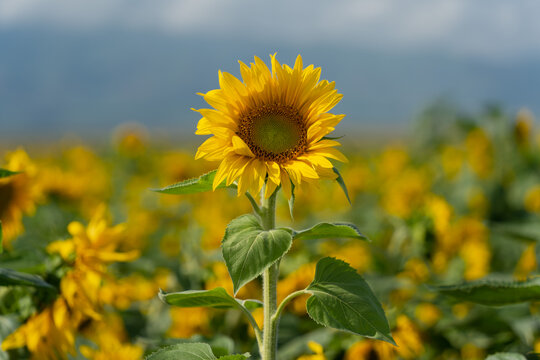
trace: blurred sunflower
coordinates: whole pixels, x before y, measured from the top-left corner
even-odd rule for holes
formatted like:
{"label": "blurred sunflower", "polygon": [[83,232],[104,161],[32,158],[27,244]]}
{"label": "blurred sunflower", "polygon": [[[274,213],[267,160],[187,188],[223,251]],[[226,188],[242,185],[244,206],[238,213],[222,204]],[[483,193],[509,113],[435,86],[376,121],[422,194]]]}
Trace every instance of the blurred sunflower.
{"label": "blurred sunflower", "polygon": [[326,80],[319,81],[321,69],[310,65],[304,69],[301,55],[297,57],[294,68],[279,63],[274,53],[271,57],[272,72],[258,56],[250,67],[240,61],[240,68],[243,82],[227,72],[219,72],[219,88],[200,95],[215,109],[196,109],[203,116],[198,123],[196,135],[213,135],[200,146],[195,159],[204,158],[210,161],[221,161],[214,179],[214,189],[226,179],[226,185],[238,180],[238,195],[248,192],[257,193],[261,189],[268,174],[265,197],[269,197],[280,184],[287,197],[291,197],[291,181],[296,187],[303,183],[315,183],[317,179],[324,178],[334,179],[333,165],[328,158],[347,162],[343,154],[333,147],[341,145],[332,139],[324,139],[345,116],[327,113],[343,98],[334,88],[335,84]]}
{"label": "blurred sunflower", "polygon": [[21,173],[4,178],[0,178],[0,221],[2,221],[4,240],[4,246],[9,247],[12,240],[24,230],[22,222],[23,214],[30,214],[34,212],[35,208],[35,203],[41,195],[41,190],[34,180],[37,172],[37,168],[24,150],[19,149],[7,154],[5,168],[11,171]]}

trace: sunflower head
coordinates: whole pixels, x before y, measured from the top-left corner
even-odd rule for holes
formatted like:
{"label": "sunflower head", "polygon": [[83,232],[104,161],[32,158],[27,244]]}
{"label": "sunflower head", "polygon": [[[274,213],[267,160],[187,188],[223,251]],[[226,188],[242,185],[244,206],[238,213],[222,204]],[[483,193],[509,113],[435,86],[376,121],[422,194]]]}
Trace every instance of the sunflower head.
{"label": "sunflower head", "polygon": [[196,109],[203,117],[199,120],[196,135],[212,135],[199,147],[196,157],[220,162],[214,181],[214,189],[225,180],[227,185],[237,180],[239,196],[247,191],[258,193],[266,181],[265,197],[269,197],[280,184],[288,197],[292,196],[291,184],[299,186],[305,183],[313,183],[322,178],[336,178],[330,158],[344,162],[346,158],[335,147],[340,143],[323,137],[331,132],[344,116],[327,113],[343,98],[334,88],[334,84],[320,78],[321,69],[311,65],[305,68],[299,54],[293,68],[278,62],[274,53],[271,57],[271,70],[258,57],[248,66],[240,61],[242,81],[227,72],[219,72],[220,88],[201,95],[213,109]]}

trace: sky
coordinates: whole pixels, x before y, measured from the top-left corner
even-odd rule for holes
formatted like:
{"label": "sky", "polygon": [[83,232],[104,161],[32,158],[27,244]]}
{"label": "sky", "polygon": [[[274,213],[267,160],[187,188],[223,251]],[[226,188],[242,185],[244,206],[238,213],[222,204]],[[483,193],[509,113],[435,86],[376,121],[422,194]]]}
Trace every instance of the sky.
{"label": "sky", "polygon": [[108,131],[121,122],[138,121],[151,128],[156,127],[192,130],[190,123],[197,120],[189,111],[190,107],[204,105],[194,93],[217,87],[217,68],[238,74],[237,59],[249,62],[254,54],[264,58],[275,51],[283,62],[291,62],[298,53],[305,54],[307,62],[323,67],[323,76],[334,81],[345,97],[340,109],[360,125],[368,123],[392,126],[409,122],[426,106],[444,96],[465,109],[475,111],[487,102],[499,102],[511,112],[528,105],[536,113],[540,110],[534,100],[540,93],[540,20],[540,2],[523,0],[440,0],[333,0],[288,1],[226,0],[100,0],[86,1],[60,0],[1,0],[0,5],[0,40],[9,51],[0,54],[0,134],[27,134],[41,125],[55,135],[65,130],[85,131],[93,126],[94,132]]}

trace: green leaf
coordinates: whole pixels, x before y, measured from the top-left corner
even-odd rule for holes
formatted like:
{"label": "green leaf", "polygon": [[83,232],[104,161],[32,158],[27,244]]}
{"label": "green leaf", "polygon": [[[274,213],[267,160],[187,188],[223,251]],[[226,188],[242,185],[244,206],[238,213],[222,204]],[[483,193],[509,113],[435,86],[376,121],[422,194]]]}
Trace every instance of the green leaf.
{"label": "green leaf", "polygon": [[345,136],[330,137],[332,136],[325,136],[320,139],[322,140],[338,140],[344,137]]}
{"label": "green leaf", "polygon": [[2,223],[0,220],[0,255],[3,251],[3,236]]}
{"label": "green leaf", "polygon": [[454,285],[438,286],[430,286],[431,289],[438,292],[455,298],[462,301],[467,301],[484,305],[495,306],[499,306],[530,301],[540,301],[540,276],[526,281],[505,281],[483,280]]}
{"label": "green leaf", "polygon": [[525,360],[528,359],[524,356],[518,353],[497,353],[487,357],[486,360]]}
{"label": "green leaf", "polygon": [[351,204],[352,206],[352,203],[349,196],[348,190],[345,183],[343,178],[339,171],[336,167],[333,167],[333,171],[337,174],[337,176],[336,180],[342,189],[350,205]]}
{"label": "green leaf", "polygon": [[236,299],[229,295],[224,288],[219,287],[209,290],[190,290],[181,292],[167,293],[160,290],[159,296],[161,300],[170,305],[181,307],[201,307],[224,308],[236,308],[243,306],[250,311],[263,305],[259,300],[244,300]]}
{"label": "green leaf", "polygon": [[258,308],[263,307],[263,302],[259,300],[253,299],[248,299],[244,300],[236,299],[240,304],[250,311],[254,310]]}
{"label": "green leaf", "polygon": [[288,201],[289,210],[291,218],[294,222],[294,214],[293,214],[295,199],[295,185],[291,183],[291,197]]}
{"label": "green leaf", "polygon": [[506,236],[520,240],[540,242],[540,224],[534,223],[528,222],[530,223],[504,223],[492,224],[491,231]]}
{"label": "green leaf", "polygon": [[208,344],[200,343],[184,343],[180,344],[177,344],[163,348],[149,355],[145,360],[180,360],[178,359],[187,360],[216,360],[216,358],[212,352],[211,348]]}
{"label": "green leaf", "polygon": [[306,290],[313,295],[307,301],[307,312],[313,320],[322,325],[385,341],[396,345],[391,335],[388,323],[381,305],[364,279],[351,267],[346,262],[333,258],[327,257],[322,259],[317,263],[315,277],[313,281]]}
{"label": "green leaf", "polygon": [[44,288],[52,290],[56,290],[53,286],[43,280],[41,277],[34,275],[18,272],[14,270],[4,268],[0,268],[0,286],[16,285],[29,286]]}
{"label": "green leaf", "polygon": [[[216,174],[217,170],[214,170],[197,178],[188,179],[168,186],[160,189],[151,189],[153,191],[161,193],[178,195],[191,194],[210,191],[212,190],[213,182],[214,178]],[[216,188],[237,188],[233,185],[226,186],[224,182]]]}
{"label": "green leaf", "polygon": [[228,294],[224,288],[219,287],[211,290],[190,290],[181,292],[167,293],[160,291],[159,296],[165,303],[180,307],[202,307],[225,308],[237,307],[239,305],[235,299]]}
{"label": "green leaf", "polygon": [[228,355],[220,357],[219,356],[218,360],[244,360],[249,358],[251,354],[247,353],[245,354]]}
{"label": "green leaf", "polygon": [[16,172],[5,169],[0,168],[0,178],[3,178],[12,176],[20,173],[21,172]]}
{"label": "green leaf", "polygon": [[292,244],[292,236],[288,231],[281,229],[277,229],[266,231],[264,230],[255,216],[251,214],[247,214],[234,219],[227,227],[222,243],[222,252],[234,285],[234,293],[236,294],[241,287],[261,274],[267,268],[284,255],[290,248]]}
{"label": "green leaf", "polygon": [[355,225],[350,223],[319,223],[311,228],[294,233],[294,239],[306,239],[304,240],[327,238],[352,238],[370,241],[365,235],[363,235]]}

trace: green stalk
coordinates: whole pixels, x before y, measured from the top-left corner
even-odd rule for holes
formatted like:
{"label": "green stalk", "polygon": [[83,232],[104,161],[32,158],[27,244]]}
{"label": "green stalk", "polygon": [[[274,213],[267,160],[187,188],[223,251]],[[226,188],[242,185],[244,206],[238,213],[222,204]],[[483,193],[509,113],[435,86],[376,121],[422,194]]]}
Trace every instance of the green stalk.
{"label": "green stalk", "polygon": [[[272,320],[277,308],[277,283],[279,271],[279,261],[265,269],[263,276],[263,296],[264,316],[263,339],[263,347],[261,352],[262,360],[276,360],[277,346],[277,328]],[[275,228],[275,211],[277,190],[267,199],[264,198],[264,187],[261,196],[261,219],[264,230],[271,230]]]}

